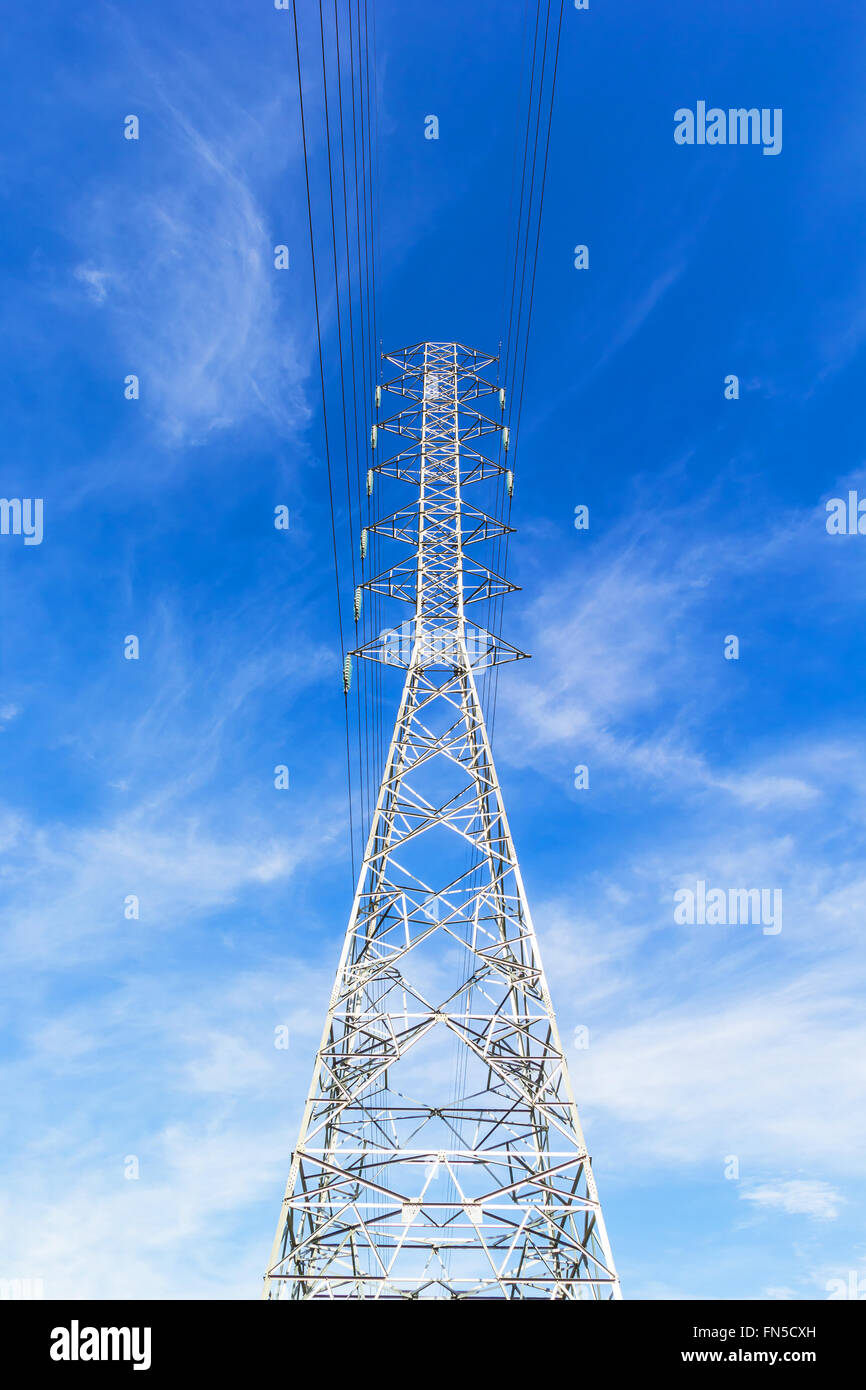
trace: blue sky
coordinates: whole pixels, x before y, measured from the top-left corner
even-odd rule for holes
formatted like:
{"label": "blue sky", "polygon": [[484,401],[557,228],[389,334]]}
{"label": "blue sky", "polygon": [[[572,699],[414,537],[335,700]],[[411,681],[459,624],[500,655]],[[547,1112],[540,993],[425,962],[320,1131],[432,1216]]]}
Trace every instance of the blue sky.
{"label": "blue sky", "polygon": [[[564,1038],[588,1028],[590,1047],[571,1049],[573,1076],[626,1297],[825,1298],[828,1280],[866,1274],[864,1219],[864,641],[866,538],[826,534],[826,500],[866,487],[861,406],[866,324],[864,19],[851,4],[592,1],[589,12],[566,9],[516,486],[506,635],[534,655],[501,675],[494,750]],[[257,1297],[350,901],[341,687],[290,21],[264,2],[67,6],[51,1],[6,16],[2,353],[3,496],[44,498],[43,544],[0,535],[0,839],[3,924],[1,1277],[43,1277],[47,1297]],[[377,0],[382,260],[378,318],[386,345],[452,338],[497,351],[523,7],[484,0]],[[783,108],[784,149],[677,146],[673,111],[696,103]],[[694,883],[783,890],[784,930],[675,924],[674,893]],[[291,270],[273,270],[273,244],[291,246]],[[121,138],[126,113],[141,116],[141,140]],[[123,660],[125,634],[140,636],[141,660]],[[123,400],[126,374],[141,377],[141,400]],[[287,535],[271,525],[277,503],[292,511]],[[276,763],[291,767],[290,791],[273,789]],[[573,269],[575,244],[590,246],[590,270]],[[422,138],[426,114],[440,116],[440,140]],[[740,660],[723,659],[725,635],[740,636]],[[740,400],[723,399],[726,374],[739,375]],[[576,764],[590,766],[590,790],[574,789]],[[578,503],[590,506],[589,531],[572,526]],[[123,918],[126,895],[140,897],[140,920]],[[290,1049],[273,1048],[277,1026],[289,1027]],[[333,362],[333,305],[324,306]]]}

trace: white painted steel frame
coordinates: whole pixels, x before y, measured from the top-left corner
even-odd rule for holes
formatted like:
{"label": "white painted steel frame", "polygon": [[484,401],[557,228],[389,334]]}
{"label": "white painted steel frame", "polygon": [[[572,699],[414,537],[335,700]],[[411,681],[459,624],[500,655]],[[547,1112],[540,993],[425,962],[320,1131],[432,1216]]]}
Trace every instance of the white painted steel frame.
{"label": "white painted steel frame", "polygon": [[[498,389],[482,375],[494,360],[456,343],[424,343],[388,356],[400,375],[385,388],[408,402],[377,428],[412,442],[374,465],[377,472],[412,484],[417,498],[369,528],[412,547],[411,559],[368,579],[363,587],[413,604],[413,619],[358,650],[356,656],[406,667],[404,687],[265,1279],[264,1297],[272,1299],[618,1299],[621,1293],[489,744],[476,678],[478,672],[524,654],[485,629],[466,623],[466,604],[491,599],[515,587],[463,552],[511,529],[462,498],[465,486],[501,476],[503,465],[477,451],[474,440],[501,432],[502,424],[477,410],[475,400]],[[467,869],[455,868],[453,845],[469,846]]]}

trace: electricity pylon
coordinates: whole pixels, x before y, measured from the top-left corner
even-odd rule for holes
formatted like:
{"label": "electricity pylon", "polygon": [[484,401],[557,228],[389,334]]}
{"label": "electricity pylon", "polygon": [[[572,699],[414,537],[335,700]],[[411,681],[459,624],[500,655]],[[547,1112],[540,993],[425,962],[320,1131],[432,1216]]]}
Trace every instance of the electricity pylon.
{"label": "electricity pylon", "polygon": [[[621,1294],[487,735],[477,680],[490,667],[524,655],[500,637],[466,621],[468,604],[494,600],[515,587],[477,559],[471,549],[512,529],[463,498],[470,485],[510,477],[504,464],[478,451],[479,439],[499,435],[499,458],[509,439],[502,421],[479,412],[474,402],[498,389],[481,375],[495,360],[456,343],[423,343],[385,357],[400,373],[383,388],[403,398],[398,411],[372,429],[376,473],[412,485],[414,498],[368,529],[410,547],[409,555],[363,583],[364,589],[412,603],[413,618],[360,647],[354,655],[405,668],[404,687],[265,1281],[266,1299],[611,1299]],[[383,435],[398,435],[397,451],[383,459]]]}

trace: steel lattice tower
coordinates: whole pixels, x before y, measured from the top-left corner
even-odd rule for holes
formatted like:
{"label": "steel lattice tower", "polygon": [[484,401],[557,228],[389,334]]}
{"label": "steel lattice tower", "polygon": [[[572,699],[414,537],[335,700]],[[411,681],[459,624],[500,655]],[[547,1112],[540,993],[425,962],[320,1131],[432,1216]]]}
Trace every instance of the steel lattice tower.
{"label": "steel lattice tower", "polygon": [[415,498],[369,529],[411,548],[409,555],[366,582],[365,589],[412,603],[413,619],[357,649],[356,656],[406,668],[404,687],[265,1281],[264,1297],[274,1299],[610,1299],[621,1294],[487,735],[476,677],[487,668],[524,655],[496,635],[466,622],[466,606],[514,589],[469,550],[511,529],[463,498],[469,485],[502,478],[504,465],[478,451],[484,435],[508,439],[501,422],[478,411],[475,402],[498,389],[481,375],[496,360],[455,343],[424,343],[385,357],[400,373],[382,389],[403,398],[397,412],[373,430],[374,446],[386,432],[399,437],[396,453],[376,452],[376,472],[411,485]]}

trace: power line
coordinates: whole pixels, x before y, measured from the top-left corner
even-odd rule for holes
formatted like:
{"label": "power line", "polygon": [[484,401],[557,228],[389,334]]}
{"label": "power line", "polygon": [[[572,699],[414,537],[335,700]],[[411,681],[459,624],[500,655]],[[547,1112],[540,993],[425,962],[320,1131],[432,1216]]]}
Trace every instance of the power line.
{"label": "power line", "polygon": [[[341,605],[341,590],[336,529],[325,383],[324,363],[312,208],[300,48],[296,2],[293,0],[293,18],[297,67],[299,100],[311,260],[323,418],[324,438],[329,500],[334,571],[337,600],[337,615],[341,654],[345,661],[346,648],[344,640]],[[349,794],[349,827],[351,866],[353,883],[355,876],[354,841],[348,700],[347,696],[344,701],[345,715],[347,775]]]}
{"label": "power line", "polygon": [[[535,242],[532,258],[529,299],[523,343],[522,362],[518,392],[514,436],[514,450],[512,460],[512,471],[516,472],[517,452],[519,444],[528,351],[533,308],[544,199],[549,161],[550,144],[562,26],[564,0],[560,0],[547,118],[547,124],[538,203]],[[495,725],[498,691],[498,669],[494,676],[492,699],[491,736]],[[504,560],[502,574],[507,575],[510,532],[504,537]],[[510,524],[512,501],[509,497],[505,523]],[[544,62],[542,68],[542,90],[544,78]],[[548,20],[550,7],[548,3]],[[533,174],[535,162],[533,157]]]}

